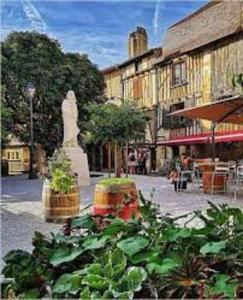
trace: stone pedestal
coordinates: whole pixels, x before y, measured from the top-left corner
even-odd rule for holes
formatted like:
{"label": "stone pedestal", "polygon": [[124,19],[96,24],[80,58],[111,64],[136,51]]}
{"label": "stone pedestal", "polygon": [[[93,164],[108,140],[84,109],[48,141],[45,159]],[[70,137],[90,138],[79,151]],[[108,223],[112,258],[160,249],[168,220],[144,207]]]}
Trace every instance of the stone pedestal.
{"label": "stone pedestal", "polygon": [[72,171],[78,174],[78,185],[81,186],[86,186],[90,185],[90,179],[88,161],[87,155],[83,150],[81,147],[63,147],[63,149],[68,157],[71,161],[71,165]]}

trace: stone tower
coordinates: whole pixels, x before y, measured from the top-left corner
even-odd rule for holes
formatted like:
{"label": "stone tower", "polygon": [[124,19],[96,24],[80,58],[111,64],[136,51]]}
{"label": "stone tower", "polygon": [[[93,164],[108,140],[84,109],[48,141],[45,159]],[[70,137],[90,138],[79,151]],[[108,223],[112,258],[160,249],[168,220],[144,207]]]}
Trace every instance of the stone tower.
{"label": "stone tower", "polygon": [[133,32],[129,35],[128,46],[128,50],[129,58],[131,58],[147,51],[148,49],[148,38],[147,33],[145,29],[141,27],[137,27],[137,30]]}

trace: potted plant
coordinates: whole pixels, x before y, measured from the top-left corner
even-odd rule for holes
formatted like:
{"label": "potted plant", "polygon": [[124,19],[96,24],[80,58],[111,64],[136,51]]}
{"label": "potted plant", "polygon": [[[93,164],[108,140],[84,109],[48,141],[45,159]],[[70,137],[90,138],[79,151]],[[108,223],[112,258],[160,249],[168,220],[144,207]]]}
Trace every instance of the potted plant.
{"label": "potted plant", "polygon": [[43,186],[42,195],[42,200],[44,215],[46,221],[61,221],[71,217],[77,216],[79,212],[80,206],[79,190],[76,179],[76,175],[72,172],[71,167],[71,163],[63,150],[59,150],[54,153],[53,157],[49,160],[48,165],[49,171],[47,177],[44,182]]}
{"label": "potted plant", "polygon": [[138,216],[138,196],[135,183],[133,179],[127,178],[107,178],[103,179],[96,185],[94,198],[93,215],[99,215],[104,216],[110,214],[117,216],[125,220],[130,219],[133,215]]}

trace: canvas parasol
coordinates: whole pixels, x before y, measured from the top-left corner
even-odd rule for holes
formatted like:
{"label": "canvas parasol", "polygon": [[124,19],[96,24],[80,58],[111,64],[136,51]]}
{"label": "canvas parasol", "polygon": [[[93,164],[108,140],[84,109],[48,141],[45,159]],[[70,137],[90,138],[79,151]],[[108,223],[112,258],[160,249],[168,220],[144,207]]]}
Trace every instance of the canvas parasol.
{"label": "canvas parasol", "polygon": [[171,116],[182,116],[193,119],[202,119],[212,121],[212,138],[213,156],[213,160],[215,160],[215,128],[218,123],[222,123],[243,124],[243,95],[239,95],[222,100],[213,102],[197,107],[190,108],[179,110],[169,114]]}

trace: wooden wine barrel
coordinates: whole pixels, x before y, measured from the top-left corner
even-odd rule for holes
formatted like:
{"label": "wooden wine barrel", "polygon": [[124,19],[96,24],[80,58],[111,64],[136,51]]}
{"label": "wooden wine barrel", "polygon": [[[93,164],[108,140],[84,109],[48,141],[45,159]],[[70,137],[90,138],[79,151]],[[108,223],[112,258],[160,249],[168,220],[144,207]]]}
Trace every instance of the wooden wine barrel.
{"label": "wooden wine barrel", "polygon": [[[212,186],[212,179],[213,173],[211,172],[204,172],[202,176],[203,185],[203,189],[204,193],[211,193],[212,189],[211,184]],[[222,175],[217,174],[214,176],[213,191],[218,191],[223,190],[224,186],[224,176]]]}
{"label": "wooden wine barrel", "polygon": [[93,214],[96,215],[102,215],[102,216],[110,214],[117,216],[126,220],[130,219],[134,215],[138,216],[138,196],[135,183],[133,180],[125,178],[112,178],[102,180],[96,185],[94,199]]}
{"label": "wooden wine barrel", "polygon": [[79,212],[80,208],[80,204],[79,189],[77,185],[73,186],[70,190],[68,194],[63,194],[53,191],[50,187],[50,183],[47,179],[43,184],[42,195],[42,201],[44,216],[46,221],[53,222],[62,222],[68,218],[77,216]]}

